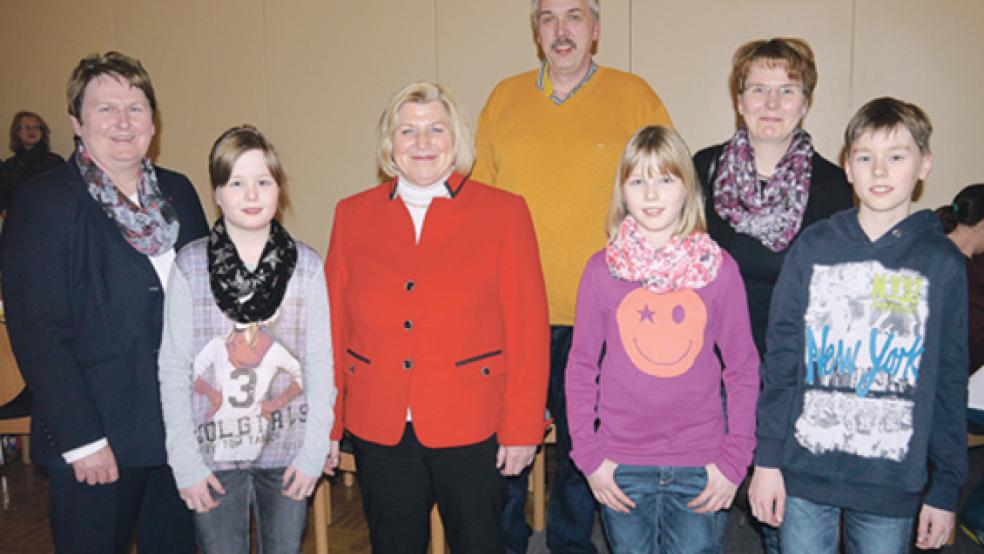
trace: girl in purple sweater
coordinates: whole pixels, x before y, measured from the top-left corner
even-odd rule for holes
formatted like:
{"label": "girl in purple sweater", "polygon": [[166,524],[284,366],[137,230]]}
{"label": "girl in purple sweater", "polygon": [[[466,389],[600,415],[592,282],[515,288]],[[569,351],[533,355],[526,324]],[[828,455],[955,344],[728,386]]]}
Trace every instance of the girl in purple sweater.
{"label": "girl in purple sweater", "polygon": [[[687,146],[675,131],[663,126],[641,128],[628,142],[618,170],[607,221],[608,245],[588,261],[579,286],[573,343],[566,375],[567,409],[573,443],[572,459],[586,476],[594,496],[601,504],[606,533],[614,553],[688,553],[721,551],[726,518],[723,509],[729,508],[754,451],[755,407],[759,388],[758,357],[752,339],[744,289],[735,261],[706,234],[701,192]],[[721,382],[727,394],[722,404]]]}

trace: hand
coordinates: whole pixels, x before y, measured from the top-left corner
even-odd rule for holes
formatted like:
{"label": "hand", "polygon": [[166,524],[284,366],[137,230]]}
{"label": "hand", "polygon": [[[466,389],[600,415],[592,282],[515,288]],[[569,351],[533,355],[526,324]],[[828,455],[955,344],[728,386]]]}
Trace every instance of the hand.
{"label": "hand", "polygon": [[222,394],[201,377],[199,377],[195,380],[193,390],[197,393],[206,396],[210,403],[210,408],[206,416],[206,421],[211,421],[216,413],[222,405]]}
{"label": "hand", "polygon": [[289,386],[280,393],[275,398],[268,400],[265,399],[260,401],[261,416],[269,420],[272,420],[272,413],[282,409],[294,398],[304,391],[296,381],[292,381]]}
{"label": "hand", "polygon": [[72,463],[75,477],[78,482],[85,482],[90,485],[114,483],[119,477],[117,464],[113,453],[109,445],[108,445],[93,453]]}
{"label": "hand", "polygon": [[730,508],[737,490],[737,485],[728,480],[713,462],[705,466],[707,473],[707,484],[703,491],[686,506],[696,513],[708,513]]}
{"label": "hand", "polygon": [[536,452],[536,445],[530,446],[500,446],[497,453],[496,462],[496,466],[500,471],[501,474],[506,476],[517,475],[526,467],[531,464]]}
{"label": "hand", "polygon": [[260,415],[269,421],[272,419],[271,416],[272,413],[280,408],[277,404],[275,400],[261,400],[259,404],[260,406]]}
{"label": "hand", "polygon": [[201,481],[191,486],[184,488],[179,488],[179,495],[185,503],[189,510],[199,513],[204,513],[219,506],[219,501],[214,499],[210,493],[209,487],[215,490],[215,492],[221,495],[225,495],[225,490],[218,479],[214,474],[210,473],[207,477]]}
{"label": "hand", "polygon": [[619,488],[614,479],[614,474],[617,464],[606,458],[597,469],[586,478],[596,500],[616,512],[627,513],[637,505]]}
{"label": "hand", "polygon": [[924,504],[920,511],[918,523],[916,546],[921,549],[938,549],[944,546],[955,526],[956,517],[954,513]]}
{"label": "hand", "polygon": [[206,395],[210,402],[210,408],[205,417],[205,421],[212,421],[214,417],[217,412],[221,407],[222,403],[222,396],[220,392],[214,390]]}
{"label": "hand", "polygon": [[748,490],[749,501],[753,516],[761,522],[778,528],[783,521],[786,497],[786,493],[781,472],[778,468],[770,468],[755,466],[753,476]]}
{"label": "hand", "polygon": [[290,465],[285,472],[283,478],[283,487],[282,494],[287,497],[296,500],[304,500],[312,494],[320,476],[309,476],[298,470],[294,465]]}
{"label": "hand", "polygon": [[330,442],[330,450],[325,462],[323,469],[323,472],[328,475],[335,475],[335,471],[339,464],[340,458],[340,450],[339,441],[334,440]]}

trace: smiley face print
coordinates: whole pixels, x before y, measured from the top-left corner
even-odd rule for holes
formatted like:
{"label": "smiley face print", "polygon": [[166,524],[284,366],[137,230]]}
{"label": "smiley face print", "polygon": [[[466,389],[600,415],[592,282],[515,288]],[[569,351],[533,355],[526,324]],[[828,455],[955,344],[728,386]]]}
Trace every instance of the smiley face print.
{"label": "smiley face print", "polygon": [[625,295],[616,312],[616,319],[623,347],[631,361],[643,372],[658,377],[675,377],[686,373],[692,366],[703,345],[704,332],[707,321],[707,310],[703,301],[696,293],[689,289],[659,294],[641,287]]}

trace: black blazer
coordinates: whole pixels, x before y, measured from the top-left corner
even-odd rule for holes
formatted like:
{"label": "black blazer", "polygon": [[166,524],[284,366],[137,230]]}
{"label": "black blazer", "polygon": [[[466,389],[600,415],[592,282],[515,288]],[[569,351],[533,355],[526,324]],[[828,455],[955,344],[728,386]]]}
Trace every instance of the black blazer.
{"label": "black blazer", "polygon": [[[3,236],[3,289],[10,339],[16,360],[33,395],[31,455],[40,465],[64,466],[63,453],[106,436],[121,468],[165,465],[164,434],[157,371],[157,355],[162,334],[163,287],[149,259],[129,245],[115,224],[89,194],[73,159],[16,189],[9,208]],[[199,199],[189,180],[180,174],[156,167],[160,188],[177,212],[180,230],[175,249],[207,233],[208,228]]]}
{"label": "black blazer", "polygon": [[[711,237],[730,253],[738,264],[747,292],[750,318],[754,341],[761,357],[765,355],[765,339],[772,293],[783,263],[786,251],[773,252],[752,236],[736,232],[733,227],[719,216],[714,208],[711,171],[716,172],[716,167],[723,150],[724,143],[700,150],[694,157],[694,164],[702,186],[708,231]],[[815,152],[812,158],[812,171],[809,194],[800,232],[812,224],[853,205],[853,192],[842,170]]]}

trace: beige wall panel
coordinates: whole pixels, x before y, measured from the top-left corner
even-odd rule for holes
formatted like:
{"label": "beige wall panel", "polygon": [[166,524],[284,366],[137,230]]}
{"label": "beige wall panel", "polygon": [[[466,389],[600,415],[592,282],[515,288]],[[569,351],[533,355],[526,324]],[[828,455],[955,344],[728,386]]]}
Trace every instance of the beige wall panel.
{"label": "beige wall panel", "polygon": [[535,68],[538,63],[537,50],[530,24],[530,3],[525,0],[512,0],[505,2],[491,2],[487,0],[437,0],[437,58],[439,79],[454,92],[465,106],[473,126],[493,87],[503,78]]}
{"label": "beige wall panel", "polygon": [[266,3],[266,21],[269,34],[271,121],[270,136],[279,149],[290,178],[291,209],[284,219],[293,234],[324,254],[336,201],[375,184],[375,127],[382,109],[393,92],[412,80],[437,79],[434,0],[402,0],[398,2],[383,0],[309,0]]}
{"label": "beige wall panel", "polygon": [[[64,84],[72,67],[87,53],[116,48],[143,59],[151,73],[160,99],[159,162],[188,174],[200,189],[211,216],[214,212],[206,177],[206,152],[218,133],[231,125],[251,121],[269,134],[280,150],[291,179],[292,208],[285,220],[297,236],[324,253],[336,200],[374,183],[374,135],[377,116],[393,90],[414,79],[440,79],[457,92],[475,119],[496,81],[537,65],[536,48],[528,22],[528,1],[490,2],[486,0],[291,0],[231,0],[155,2],[150,0],[5,1],[0,22],[0,45],[8,55],[0,59],[0,72],[9,77],[0,90],[0,127],[4,135],[12,113],[25,108],[42,112],[53,128],[53,149],[67,155],[72,133],[65,113]],[[947,201],[966,183],[984,180],[979,153],[984,115],[978,92],[984,88],[984,47],[976,27],[984,18],[984,4],[975,0],[945,0],[929,3],[906,0],[835,0],[826,3],[750,0],[740,3],[700,0],[686,3],[639,0],[605,0],[598,62],[638,73],[663,97],[675,121],[694,150],[729,137],[735,120],[726,85],[731,55],[740,43],[755,38],[788,35],[805,37],[816,51],[820,73],[819,87],[806,125],[824,156],[836,160],[847,119],[865,100],[887,93],[917,102],[928,110],[935,123],[936,168],[920,205],[932,207]],[[54,40],[39,40],[39,29]]]}
{"label": "beige wall panel", "polygon": [[935,126],[931,144],[935,154],[935,166],[917,206],[927,208],[934,208],[950,202],[955,194],[967,184],[984,181],[981,131],[984,127],[984,106],[981,102],[981,92],[984,88],[984,43],[981,39],[980,27],[984,17],[984,2],[973,0],[944,0],[930,3],[908,0],[866,0],[857,4],[857,24],[855,44],[854,89],[851,105],[853,111],[876,96],[891,95],[917,104],[927,111]]}
{"label": "beige wall panel", "polygon": [[724,141],[734,133],[735,117],[728,86],[732,55],[739,45],[750,40],[780,36],[802,37],[809,42],[817,58],[819,80],[812,107],[804,126],[813,136],[818,149],[824,156],[836,163],[840,148],[843,129],[850,115],[849,109],[852,1],[848,0],[824,2],[791,2],[783,0],[748,0],[741,2],[698,0],[691,2],[660,2],[636,1],[632,3],[632,69],[649,82],[665,102],[676,125],[693,151]]}
{"label": "beige wall panel", "polygon": [[113,0],[82,0],[70,2],[59,2],[52,0],[38,0],[26,2],[3,2],[0,8],[0,51],[5,53],[0,59],[0,75],[4,76],[0,92],[0,157],[5,159],[11,155],[7,137],[11,119],[16,112],[25,109],[40,113],[52,130],[51,149],[65,157],[71,153],[73,132],[68,118],[65,95],[66,83],[71,72],[81,57],[88,53],[112,48],[114,44]]}
{"label": "beige wall panel", "polygon": [[207,159],[210,147],[220,133],[234,124],[251,123],[263,129],[269,127],[266,33],[264,28],[262,0],[218,1],[175,0],[171,2],[116,0],[117,43],[120,50],[141,60],[153,79],[160,115],[157,139],[151,151],[159,165],[187,174],[198,190],[210,221],[216,212],[207,175]]}
{"label": "beige wall panel", "polygon": [[[506,77],[539,67],[538,51],[530,21],[531,3],[526,0],[510,0],[506,2],[491,2],[487,0],[436,0],[437,20],[437,55],[439,79],[452,89],[466,107],[474,124],[489,95],[496,84]],[[629,0],[606,0],[603,4],[601,32],[596,59],[599,63],[627,70],[629,66]]]}
{"label": "beige wall panel", "polygon": [[653,0],[602,0],[601,5],[601,34],[595,59],[600,64],[626,71],[630,71],[633,58],[631,39],[632,24],[631,9],[634,3],[649,2]]}

